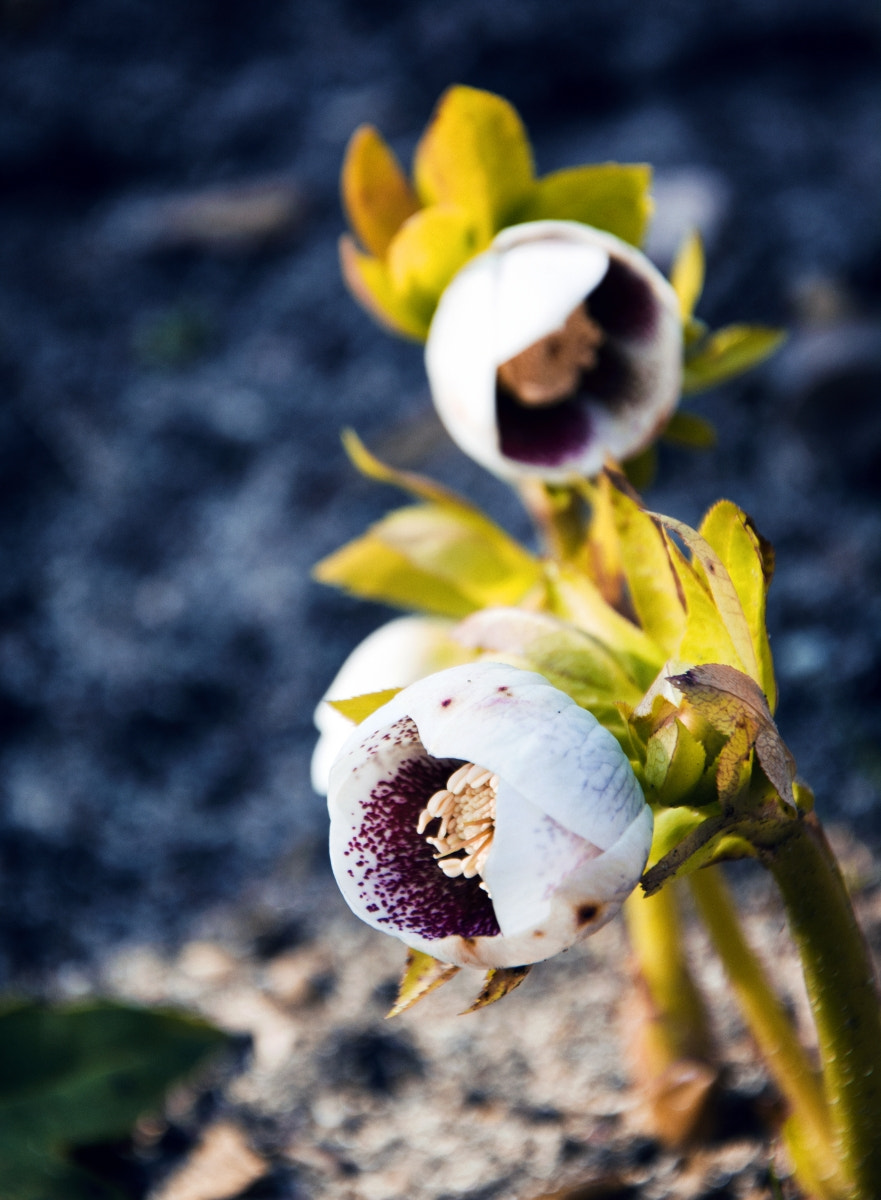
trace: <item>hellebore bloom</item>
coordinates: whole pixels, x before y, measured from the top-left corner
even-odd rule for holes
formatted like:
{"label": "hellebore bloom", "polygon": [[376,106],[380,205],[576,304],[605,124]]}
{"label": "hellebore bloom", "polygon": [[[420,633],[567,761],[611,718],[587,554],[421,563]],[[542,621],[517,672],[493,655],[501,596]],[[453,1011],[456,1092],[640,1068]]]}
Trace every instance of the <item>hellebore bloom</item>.
{"label": "hellebore bloom", "polygon": [[450,435],[466,453],[503,478],[531,475],[555,482],[599,473],[608,457],[621,462],[641,452],[665,427],[679,399],[682,376],[682,332],[679,302],[670,284],[641,252],[610,234],[572,221],[538,221],[506,228],[456,275],[441,297],[430,328],[426,349],[426,365],[435,406]]}
{"label": "hellebore bloom", "polygon": [[343,663],[314,712],[314,723],[320,735],[311,760],[311,779],[314,790],[321,795],[327,795],[329,772],[334,759],[353,729],[352,722],[329,704],[327,700],[346,699],[394,687],[402,687],[471,656],[449,636],[456,623],[439,617],[404,616],[388,622],[374,631],[357,646]]}
{"label": "hellebore bloom", "polygon": [[511,967],[541,961],[567,948],[606,923],[637,884],[648,855],[654,822],[629,763],[615,739],[588,713],[536,673],[484,660],[452,667],[410,685],[354,730],[331,768],[329,794],[331,863],[348,906],[368,924],[439,960],[460,966]]}

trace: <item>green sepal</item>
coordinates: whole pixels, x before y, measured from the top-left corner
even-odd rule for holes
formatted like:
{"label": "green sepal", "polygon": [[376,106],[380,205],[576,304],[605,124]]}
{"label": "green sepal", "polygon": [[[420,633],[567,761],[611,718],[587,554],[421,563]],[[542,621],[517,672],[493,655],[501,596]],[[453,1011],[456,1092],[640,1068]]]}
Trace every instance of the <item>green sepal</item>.
{"label": "green sepal", "polygon": [[[673,719],[659,728],[649,739],[646,748],[644,775],[647,788],[646,798],[649,802],[665,806],[676,806],[686,801],[692,805],[696,804],[695,792],[705,776],[707,763],[705,747],[679,719]],[[710,793],[705,802],[715,799],[714,793]]]}
{"label": "green sepal", "polygon": [[550,174],[537,181],[523,208],[517,214],[517,223],[539,220],[572,220],[610,233],[637,247],[642,243],[653,206],[650,194],[652,171],[648,164],[623,164],[611,162],[566,168]]}
{"label": "green sepal", "polygon": [[387,1018],[395,1017],[408,1009],[451,978],[458,972],[459,968],[454,965],[442,962],[421,951],[409,949],[405,969],[399,985],[398,993],[395,1003],[386,1015]]}
{"label": "green sepal", "polygon": [[692,394],[724,382],[758,365],[777,350],[787,335],[781,330],[756,325],[736,324],[728,326],[708,335],[689,349],[684,365],[683,390],[684,394]]}
{"label": "green sepal", "polygon": [[497,968],[489,970],[486,976],[483,988],[473,1003],[463,1011],[463,1015],[474,1012],[503,998],[520,985],[532,968],[528,965],[514,968]]}
{"label": "green sepal", "polygon": [[399,688],[388,688],[350,698],[324,701],[331,707],[354,724],[359,724],[396,696],[403,689]]}
{"label": "green sepal", "polygon": [[108,1001],[90,1001],[57,1007],[38,1003],[10,1004],[0,1014],[0,1192],[5,1200],[79,1200],[116,1197],[119,1193],[74,1166],[67,1154],[78,1146],[124,1138],[141,1114],[158,1108],[169,1088],[200,1066],[227,1043],[226,1035],[198,1019],[177,1013],[140,1008]]}

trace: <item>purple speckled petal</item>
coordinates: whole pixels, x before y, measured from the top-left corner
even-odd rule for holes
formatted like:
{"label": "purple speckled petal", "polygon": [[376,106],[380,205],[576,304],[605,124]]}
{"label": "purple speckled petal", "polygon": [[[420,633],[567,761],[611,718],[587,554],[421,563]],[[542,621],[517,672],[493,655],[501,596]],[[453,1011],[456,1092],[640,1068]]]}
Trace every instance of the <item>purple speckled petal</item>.
{"label": "purple speckled petal", "polygon": [[416,831],[419,815],[431,795],[443,786],[462,760],[430,757],[422,747],[415,725],[405,717],[392,724],[372,740],[372,753],[333,795],[330,858],[341,890],[353,909],[372,926],[396,934],[412,934],[431,941],[454,935],[472,937],[497,935],[499,931],[491,902],[477,879],[448,879],[437,866],[431,844]]}

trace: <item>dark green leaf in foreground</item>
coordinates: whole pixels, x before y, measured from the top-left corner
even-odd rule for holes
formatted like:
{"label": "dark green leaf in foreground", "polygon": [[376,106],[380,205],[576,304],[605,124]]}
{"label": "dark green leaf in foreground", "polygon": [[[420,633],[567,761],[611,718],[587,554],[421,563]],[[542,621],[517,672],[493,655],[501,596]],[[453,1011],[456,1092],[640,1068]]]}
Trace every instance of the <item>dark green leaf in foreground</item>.
{"label": "dark green leaf in foreground", "polygon": [[170,1012],[146,1010],[103,1000],[61,1007],[28,1003],[8,1007],[0,1012],[0,1198],[6,1200],[107,1200],[120,1194],[94,1180],[68,1162],[67,1152],[77,1146],[123,1138],[141,1114],[159,1106],[167,1090],[224,1045],[225,1035],[198,1019]]}

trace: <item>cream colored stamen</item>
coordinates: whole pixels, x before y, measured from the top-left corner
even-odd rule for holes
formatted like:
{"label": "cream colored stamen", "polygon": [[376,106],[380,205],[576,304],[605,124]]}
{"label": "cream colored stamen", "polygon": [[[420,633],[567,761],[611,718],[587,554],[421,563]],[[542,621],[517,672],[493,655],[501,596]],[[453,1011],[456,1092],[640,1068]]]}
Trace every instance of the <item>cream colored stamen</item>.
{"label": "cream colored stamen", "polygon": [[[422,835],[435,820],[440,822],[437,832],[425,839],[435,848],[438,867],[450,878],[459,877],[472,878],[482,874],[493,838],[498,776],[476,764],[465,764],[451,775],[445,787],[432,795],[420,815],[416,830]],[[485,883],[481,882],[481,887],[487,891]]]}
{"label": "cream colored stamen", "polygon": [[581,304],[568,317],[562,328],[544,337],[501,365],[498,370],[499,381],[523,404],[532,407],[553,405],[570,396],[577,388],[581,374],[594,368],[597,363],[597,351],[605,339],[602,329],[589,315],[585,305]]}

